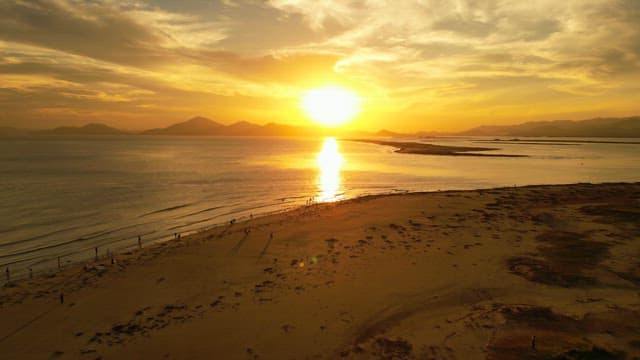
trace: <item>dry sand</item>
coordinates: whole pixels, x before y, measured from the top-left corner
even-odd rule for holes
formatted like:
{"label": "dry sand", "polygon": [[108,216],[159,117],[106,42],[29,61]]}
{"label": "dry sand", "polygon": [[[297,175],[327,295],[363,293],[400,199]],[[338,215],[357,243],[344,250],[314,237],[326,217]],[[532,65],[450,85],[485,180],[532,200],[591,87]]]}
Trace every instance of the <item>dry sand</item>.
{"label": "dry sand", "polygon": [[85,270],[81,265],[69,267],[56,274],[17,282],[0,290],[0,358],[165,359],[378,359],[619,359],[640,357],[640,184],[622,184],[547,186],[368,197],[339,203],[315,205],[284,214],[261,217],[120,256],[115,266],[105,259]]}

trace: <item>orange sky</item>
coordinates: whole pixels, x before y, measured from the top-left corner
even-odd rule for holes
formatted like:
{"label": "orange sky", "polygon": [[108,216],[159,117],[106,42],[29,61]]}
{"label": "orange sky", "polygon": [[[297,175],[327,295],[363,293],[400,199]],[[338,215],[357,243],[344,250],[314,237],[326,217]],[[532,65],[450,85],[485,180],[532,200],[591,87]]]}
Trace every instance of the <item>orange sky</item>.
{"label": "orange sky", "polygon": [[123,1],[107,0],[87,1],[55,0],[25,1],[0,1],[0,126],[39,128],[100,122],[126,129],[136,130],[165,126],[200,114],[225,124],[243,120],[259,123],[275,122],[306,125],[310,122],[299,106],[301,94],[310,89],[327,85],[340,85],[360,94],[362,113],[348,126],[359,129],[374,130],[385,128],[397,131],[438,130],[460,130],[483,124],[506,124],[526,121],[636,115],[640,112],[640,0],[533,0],[529,1],[451,0],[317,0]]}

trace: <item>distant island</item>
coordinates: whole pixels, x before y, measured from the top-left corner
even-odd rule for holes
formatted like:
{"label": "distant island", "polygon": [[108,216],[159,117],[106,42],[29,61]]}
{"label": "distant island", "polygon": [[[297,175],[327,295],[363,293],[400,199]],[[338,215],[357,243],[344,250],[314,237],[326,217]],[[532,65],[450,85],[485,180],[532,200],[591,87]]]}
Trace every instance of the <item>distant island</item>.
{"label": "distant island", "polygon": [[139,132],[124,131],[104,124],[93,123],[78,127],[66,126],[43,130],[28,130],[11,127],[0,127],[0,136],[51,135],[149,135],[214,136],[271,136],[294,137],[333,135],[356,138],[368,137],[381,138],[419,138],[449,136],[489,136],[530,137],[597,137],[620,138],[635,138],[640,137],[640,116],[617,118],[599,118],[576,121],[567,120],[527,122],[515,125],[491,126],[481,126],[459,132],[428,132],[402,133],[386,130],[381,130],[377,132],[355,131],[349,131],[308,126],[298,126],[274,123],[270,123],[263,125],[254,124],[246,121],[237,122],[230,125],[225,125],[204,117],[197,116],[185,121],[162,128],[152,129]]}

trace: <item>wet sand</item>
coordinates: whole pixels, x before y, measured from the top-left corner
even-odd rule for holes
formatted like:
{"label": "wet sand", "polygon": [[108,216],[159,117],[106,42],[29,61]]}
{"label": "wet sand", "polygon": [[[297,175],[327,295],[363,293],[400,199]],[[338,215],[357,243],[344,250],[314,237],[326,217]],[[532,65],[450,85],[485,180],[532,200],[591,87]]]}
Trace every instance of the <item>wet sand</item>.
{"label": "wet sand", "polygon": [[107,258],[84,266],[70,266],[55,274],[19,281],[0,289],[0,357],[8,359],[78,358],[83,359],[338,359],[620,359],[640,357],[640,183],[624,184],[537,186],[470,191],[459,191],[367,197],[338,203],[314,205],[286,213],[239,222],[116,257],[116,265]]}

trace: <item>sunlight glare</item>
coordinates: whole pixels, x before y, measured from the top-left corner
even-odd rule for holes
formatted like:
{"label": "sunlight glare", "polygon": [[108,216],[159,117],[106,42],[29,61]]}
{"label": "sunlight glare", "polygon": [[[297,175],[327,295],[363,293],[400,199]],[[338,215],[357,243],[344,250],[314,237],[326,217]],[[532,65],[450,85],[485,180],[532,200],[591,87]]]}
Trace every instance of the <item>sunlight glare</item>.
{"label": "sunlight glare", "polygon": [[352,92],[339,87],[324,87],[318,89],[307,91],[303,97],[301,106],[310,117],[316,122],[321,125],[329,127],[333,127],[341,125],[350,120],[360,111],[360,100],[358,96]]}
{"label": "sunlight glare", "polygon": [[341,190],[341,168],[344,162],[343,156],[339,153],[338,144],[335,138],[329,137],[324,140],[322,149],[318,154],[317,161],[320,173],[318,179],[318,184],[320,193],[316,200],[319,202],[331,202],[339,200],[343,197]]}

